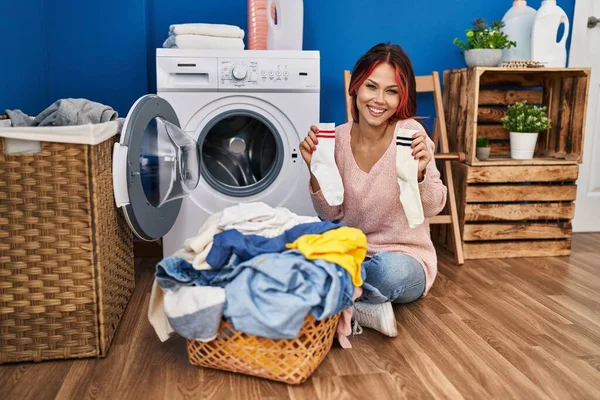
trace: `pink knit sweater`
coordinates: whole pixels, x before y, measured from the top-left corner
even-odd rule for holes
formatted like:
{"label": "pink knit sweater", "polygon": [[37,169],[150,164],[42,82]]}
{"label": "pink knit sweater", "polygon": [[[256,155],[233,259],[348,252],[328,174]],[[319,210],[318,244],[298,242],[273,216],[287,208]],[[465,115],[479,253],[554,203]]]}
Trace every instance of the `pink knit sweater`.
{"label": "pink knit sweater", "polygon": [[[351,150],[351,132],[352,122],[336,127],[335,158],[344,186],[344,200],[342,205],[332,207],[327,204],[321,191],[314,193],[309,186],[314,207],[319,216],[327,220],[342,220],[346,225],[360,229],[366,234],[368,243],[368,257],[380,252],[395,252],[411,255],[423,265],[426,277],[426,287],[424,295],[429,291],[437,274],[437,256],[430,237],[429,218],[438,214],[446,203],[447,189],[440,180],[440,174],[433,160],[427,166],[424,179],[419,185],[425,220],[423,224],[413,229],[410,228],[399,197],[400,193],[395,171],[396,149],[396,141],[392,140],[387,150],[372,168],[368,174],[361,170],[356,163]],[[417,121],[410,119],[397,122],[401,128],[423,131],[422,127]]]}

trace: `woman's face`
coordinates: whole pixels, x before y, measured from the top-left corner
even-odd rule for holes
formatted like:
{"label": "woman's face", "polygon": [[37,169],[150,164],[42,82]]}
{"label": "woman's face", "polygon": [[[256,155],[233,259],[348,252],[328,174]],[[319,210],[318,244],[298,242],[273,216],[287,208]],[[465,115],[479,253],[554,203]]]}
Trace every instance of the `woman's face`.
{"label": "woman's face", "polygon": [[358,89],[356,98],[360,121],[363,121],[372,126],[379,126],[387,122],[394,114],[398,106],[400,99],[399,90],[396,81],[394,67],[387,63],[381,63],[373,70],[371,74]]}

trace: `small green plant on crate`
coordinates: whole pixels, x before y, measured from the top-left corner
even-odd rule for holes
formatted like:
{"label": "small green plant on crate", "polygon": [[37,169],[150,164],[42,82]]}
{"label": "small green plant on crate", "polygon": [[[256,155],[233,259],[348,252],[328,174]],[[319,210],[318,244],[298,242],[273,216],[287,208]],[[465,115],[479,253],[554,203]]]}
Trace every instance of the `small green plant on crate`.
{"label": "small green plant on crate", "polygon": [[489,26],[484,19],[479,18],[473,21],[473,27],[466,30],[466,41],[455,38],[453,43],[463,50],[467,66],[472,67],[478,66],[489,67],[497,66],[501,62],[503,49],[509,49],[517,44],[515,41],[511,41],[507,35],[500,30],[504,27],[504,23],[500,20],[493,21]]}
{"label": "small green plant on crate", "polygon": [[510,139],[511,157],[514,159],[532,159],[539,132],[545,131],[551,127],[551,122],[547,115],[547,107],[534,105],[524,101],[508,106],[506,116],[502,118],[503,127],[510,132]]}
{"label": "small green plant on crate", "polygon": [[476,156],[478,160],[483,161],[487,160],[489,157],[491,152],[491,148],[489,144],[489,139],[485,136],[478,136],[476,140]]}

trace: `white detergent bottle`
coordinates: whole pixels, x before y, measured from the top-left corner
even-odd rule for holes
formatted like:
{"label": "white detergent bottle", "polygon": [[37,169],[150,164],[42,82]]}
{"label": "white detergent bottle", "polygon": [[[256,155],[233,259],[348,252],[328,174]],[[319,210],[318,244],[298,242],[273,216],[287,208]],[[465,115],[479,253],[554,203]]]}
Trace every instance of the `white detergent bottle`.
{"label": "white detergent bottle", "polygon": [[502,30],[508,37],[509,40],[517,43],[516,47],[503,50],[503,54],[502,61],[527,61],[531,60],[531,35],[533,23],[536,15],[536,10],[529,6],[525,0],[514,0],[511,8],[507,11],[502,20],[506,24]]}
{"label": "white detergent bottle", "polygon": [[[567,16],[563,9],[556,4],[556,0],[544,0],[535,17],[532,29],[531,40],[531,52],[532,60],[543,63],[546,67],[555,68],[564,68],[566,65],[567,54],[566,47],[566,43],[569,33],[570,24]],[[557,43],[557,34],[561,24],[564,24],[564,33]]]}
{"label": "white detergent bottle", "polygon": [[[302,50],[303,32],[303,0],[268,0],[267,9],[267,17],[269,25],[267,36],[267,50]],[[272,8],[274,3],[276,11],[276,22],[273,18]]]}

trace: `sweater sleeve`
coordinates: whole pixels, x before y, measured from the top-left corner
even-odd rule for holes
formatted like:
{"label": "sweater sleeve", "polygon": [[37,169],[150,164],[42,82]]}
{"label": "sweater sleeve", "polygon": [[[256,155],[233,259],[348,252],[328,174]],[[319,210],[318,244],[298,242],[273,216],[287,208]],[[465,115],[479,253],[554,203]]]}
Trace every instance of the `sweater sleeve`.
{"label": "sweater sleeve", "polygon": [[311,199],[316,212],[317,212],[318,216],[325,220],[330,221],[337,221],[343,218],[344,214],[343,208],[343,204],[336,206],[330,206],[325,199],[321,190],[314,192],[311,187],[310,182],[308,188],[311,198]]}
{"label": "sweater sleeve", "polygon": [[[433,217],[441,212],[446,204],[447,194],[447,188],[440,179],[440,173],[436,166],[435,159],[432,159],[426,167],[423,181],[419,183],[419,189],[425,218]],[[422,125],[414,119],[404,120],[405,126],[402,126],[408,129],[415,129],[421,131],[425,131]],[[427,144],[433,154],[434,151],[434,143],[428,136]]]}

